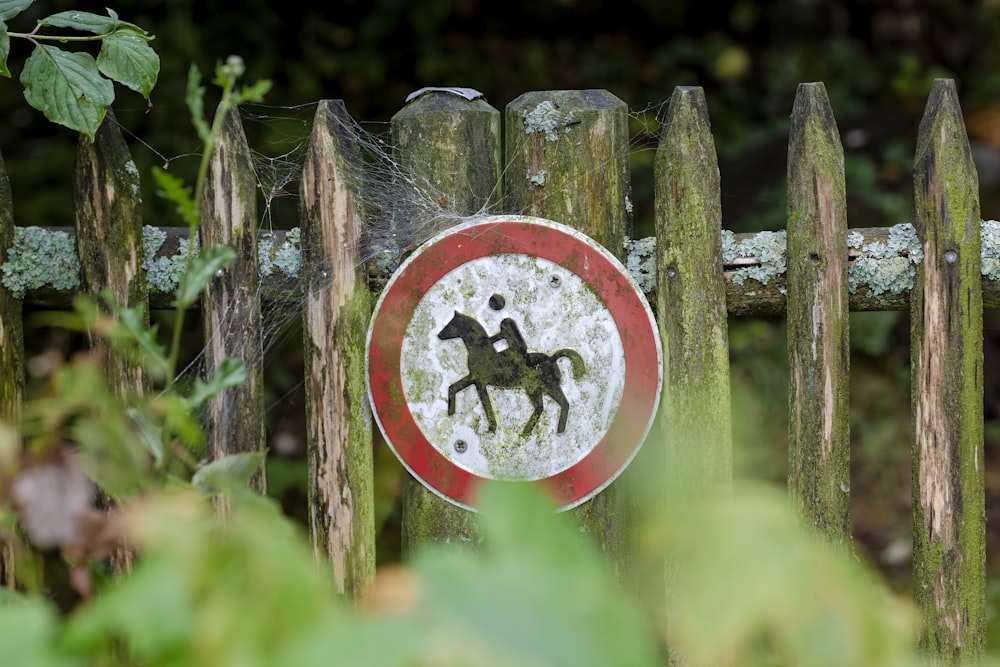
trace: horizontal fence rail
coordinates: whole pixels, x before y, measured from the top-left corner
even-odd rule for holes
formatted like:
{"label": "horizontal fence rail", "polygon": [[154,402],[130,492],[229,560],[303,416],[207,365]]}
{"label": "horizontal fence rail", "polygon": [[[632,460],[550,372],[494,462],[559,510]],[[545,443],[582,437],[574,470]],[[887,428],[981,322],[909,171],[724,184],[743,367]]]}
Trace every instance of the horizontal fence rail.
{"label": "horizontal fence rail", "polygon": [[[980,218],[977,178],[953,81],[938,80],[929,97],[914,159],[914,220],[884,228],[848,229],[843,150],[824,84],[800,84],[792,112],[789,142],[787,230],[742,234],[723,230],[719,170],[704,94],[700,88],[678,87],[666,110],[655,160],[655,237],[633,239],[627,106],[608,91],[546,91],[523,94],[501,112],[484,101],[434,91],[410,101],[391,121],[393,159],[409,183],[432,183],[450,224],[480,213],[526,213],[566,223],[596,239],[623,260],[655,309],[664,349],[664,396],[657,438],[640,453],[642,467],[663,471],[663,479],[708,494],[727,488],[732,472],[728,316],[787,316],[789,337],[789,493],[801,516],[833,543],[849,544],[848,311],[910,310],[912,359],[914,591],[925,620],[922,643],[939,661],[950,664],[982,655],[985,635],[985,519],[983,445],[983,308],[1000,308],[1000,222]],[[335,589],[355,599],[370,588],[374,574],[373,429],[364,386],[364,344],[372,301],[404,254],[423,239],[406,238],[408,208],[393,211],[398,243],[371,260],[362,251],[365,213],[354,172],[360,162],[352,124],[341,102],[319,102],[302,180],[301,229],[258,231],[250,154],[238,115],[231,115],[213,157],[200,239],[189,239],[185,229],[142,225],[137,172],[116,124],[106,121],[93,144],[81,139],[77,155],[75,228],[17,227],[7,175],[0,163],[0,419],[15,421],[24,396],[23,309],[68,309],[74,295],[111,288],[120,303],[170,308],[189,246],[225,244],[237,249],[237,265],[219,273],[201,298],[208,375],[227,356],[247,364],[249,381],[218,396],[206,413],[212,456],[263,448],[262,333],[269,302],[301,303],[306,367],[310,526],[317,558],[326,564]],[[402,541],[406,552],[425,542],[479,543],[469,512],[446,504],[411,480],[404,486]],[[571,513],[581,530],[594,538],[621,574],[630,568],[630,502],[615,484]],[[142,392],[149,383],[136,368],[109,359],[104,368],[112,388]],[[13,580],[11,552],[0,543],[0,582]],[[262,471],[252,485],[262,491],[266,481]]]}
{"label": "horizontal fence rail", "polygon": [[[908,311],[913,278],[924,258],[911,223],[902,223],[892,227],[850,228],[847,237],[847,279],[850,311]],[[64,310],[81,290],[79,261],[75,248],[76,231],[70,227],[16,227],[5,261],[0,266],[0,282],[28,307]],[[722,265],[728,314],[734,316],[774,316],[785,315],[787,298],[786,230],[741,234],[722,229]],[[259,287],[263,301],[294,301],[302,298],[302,253],[299,229],[260,231],[257,245]],[[150,308],[157,309],[171,308],[184,258],[188,235],[186,227],[143,227],[144,257]],[[981,221],[982,248],[980,270],[984,309],[1000,309],[1000,220]],[[656,292],[656,237],[625,241],[625,264],[654,307]],[[391,273],[371,260],[364,272],[373,291],[378,292]]]}

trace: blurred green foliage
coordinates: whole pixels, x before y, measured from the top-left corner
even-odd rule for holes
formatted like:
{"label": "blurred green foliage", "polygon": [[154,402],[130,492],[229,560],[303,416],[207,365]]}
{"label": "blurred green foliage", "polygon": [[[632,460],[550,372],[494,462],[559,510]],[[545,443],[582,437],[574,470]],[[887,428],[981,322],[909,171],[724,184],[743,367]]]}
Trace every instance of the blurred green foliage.
{"label": "blurred green foliage", "polygon": [[[192,61],[207,69],[233,52],[245,54],[249,79],[272,78],[271,105],[246,109],[251,146],[274,156],[291,150],[306,136],[311,109],[292,108],[325,98],[344,98],[351,113],[381,132],[408,92],[429,84],[477,87],[498,109],[524,91],[564,88],[606,88],[630,104],[634,114],[633,176],[637,236],[652,233],[652,158],[659,111],[675,85],[701,85],[706,91],[721,163],[724,225],[739,232],[785,227],[784,171],[789,111],[798,82],[825,81],[845,144],[849,221],[854,227],[885,226],[906,221],[910,212],[910,171],[916,127],[930,82],[937,75],[957,78],[966,115],[988,114],[1000,100],[1000,3],[933,0],[923,3],[795,0],[659,1],[538,0],[488,3],[484,0],[389,0],[298,3],[294,9],[262,0],[244,2],[120,0],[115,9],[156,34],[162,66],[150,109],[139,95],[122,94],[114,107],[144,177],[155,164],[191,180],[198,166],[199,141],[189,130],[184,104],[186,72]],[[905,314],[852,314],[852,504],[859,544],[900,589],[906,588],[909,520],[909,410],[908,321]],[[738,465],[753,476],[778,481],[784,476],[787,364],[782,321],[733,320],[730,325],[734,384],[755,388],[734,397]],[[0,146],[13,186],[16,221],[22,225],[69,225],[73,216],[68,192],[76,139],[70,132],[44,124],[17,94],[0,96]],[[268,372],[273,397],[293,396],[298,362],[279,349]],[[380,518],[391,526],[399,469],[391,457],[383,457]],[[74,8],[103,12],[103,3],[37,0],[18,29],[28,28],[40,16]],[[1000,439],[998,391],[987,385],[987,462]],[[969,124],[977,159],[998,155],[1000,142],[986,124]],[[300,403],[269,413],[274,432],[298,433]],[[283,482],[274,486],[293,496],[304,478],[303,466],[270,463]],[[173,212],[153,195],[152,179],[145,178],[146,223],[162,224]],[[983,212],[989,218],[1000,178],[982,168]],[[295,206],[273,206],[267,223],[287,227],[297,224]],[[999,328],[987,322],[987,379]],[[23,64],[14,55],[9,63],[16,76]],[[285,508],[295,515],[302,505],[289,500]]]}
{"label": "blurred green foliage", "polygon": [[100,594],[65,617],[39,595],[6,594],[0,601],[0,661],[5,664],[48,666],[105,665],[189,666],[342,665],[514,665],[649,666],[666,664],[666,649],[689,665],[921,665],[913,647],[914,619],[910,605],[895,598],[849,554],[834,550],[800,526],[780,491],[742,486],[735,493],[677,505],[648,515],[641,539],[647,559],[669,558],[670,594],[646,606],[619,588],[599,552],[531,485],[495,485],[483,488],[480,519],[485,540],[482,554],[450,545],[422,551],[407,568],[382,569],[374,589],[356,610],[337,597],[302,533],[271,502],[245,491],[232,491],[230,515],[221,520],[206,497],[182,488],[148,495],[128,508],[123,525],[142,555],[131,574],[105,582]]}

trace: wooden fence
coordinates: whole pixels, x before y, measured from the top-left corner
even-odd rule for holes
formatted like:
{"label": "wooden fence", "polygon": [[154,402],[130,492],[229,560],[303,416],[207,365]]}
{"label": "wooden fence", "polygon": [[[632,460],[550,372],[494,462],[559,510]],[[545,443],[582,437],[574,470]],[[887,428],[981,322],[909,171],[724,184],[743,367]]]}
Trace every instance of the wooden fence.
{"label": "wooden fence", "polygon": [[[982,260],[978,183],[953,81],[938,80],[931,92],[920,129],[914,168],[914,227],[847,230],[843,149],[824,85],[800,84],[794,104],[789,142],[787,252],[784,234],[734,235],[721,230],[720,177],[705,98],[700,88],[676,88],[665,113],[655,161],[656,239],[632,240],[627,106],[605,90],[530,92],[509,103],[504,117],[484,100],[431,92],[409,103],[391,122],[395,159],[416,178],[431,181],[458,215],[509,211],[555,219],[585,232],[625,260],[648,284],[665,350],[665,388],[660,425],[670,465],[687,485],[709,489],[727,485],[732,475],[728,316],[787,313],[789,366],[789,492],[800,512],[834,543],[849,543],[848,310],[911,310],[912,351],[914,591],[927,623],[923,643],[946,662],[981,654],[985,632],[982,307],[1000,307],[996,253]],[[237,249],[237,263],[212,283],[201,300],[209,369],[227,356],[246,360],[250,380],[215,400],[206,416],[213,454],[258,450],[265,443],[262,402],[261,299],[302,299],[312,534],[317,555],[329,560],[337,588],[354,597],[366,591],[374,576],[372,425],[365,393],[363,348],[373,297],[359,247],[359,203],[347,173],[358,157],[350,122],[341,102],[321,101],[318,106],[301,185],[301,229],[295,232],[258,233],[251,155],[239,120],[232,116],[213,158],[202,231],[204,245],[228,243]],[[22,305],[60,307],[76,289],[93,292],[109,286],[122,304],[161,307],[170,300],[161,270],[185,235],[181,230],[142,228],[136,169],[116,125],[105,121],[94,144],[82,139],[76,168],[76,230],[15,231],[8,183],[0,161],[0,256],[32,232],[77,248],[79,287],[74,287],[74,266],[65,267],[62,288],[17,282],[16,267],[9,267],[0,294],[0,410],[7,419],[16,416],[24,385]],[[407,480],[403,500],[403,544],[407,551],[426,541],[477,541],[471,516]],[[618,567],[626,567],[628,518],[620,492],[614,486],[571,513]],[[105,373],[120,390],[145,386],[139,371],[108,357]],[[301,247],[300,270],[294,245],[296,233]]]}

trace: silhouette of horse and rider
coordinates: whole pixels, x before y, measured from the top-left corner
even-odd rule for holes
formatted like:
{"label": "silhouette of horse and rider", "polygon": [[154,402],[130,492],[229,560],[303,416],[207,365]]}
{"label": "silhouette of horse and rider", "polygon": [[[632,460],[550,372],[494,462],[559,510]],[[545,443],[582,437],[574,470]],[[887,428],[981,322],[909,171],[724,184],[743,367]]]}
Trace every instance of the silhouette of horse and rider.
{"label": "silhouette of horse and rider", "polygon": [[[523,389],[527,393],[534,410],[521,432],[521,437],[527,437],[536,425],[543,412],[543,397],[549,395],[560,407],[557,433],[565,432],[569,409],[568,401],[561,387],[561,373],[556,361],[563,357],[571,359],[574,378],[579,379],[586,371],[584,360],[575,350],[563,348],[550,355],[542,352],[529,352],[525,341],[516,323],[510,317],[501,320],[499,332],[491,337],[477,320],[456,310],[454,316],[438,333],[438,339],[445,340],[457,338],[462,340],[468,352],[468,375],[450,385],[448,391],[448,416],[454,415],[456,408],[456,395],[470,386],[475,387],[487,419],[489,432],[496,431],[496,419],[486,386]],[[506,348],[498,351],[495,344],[502,340],[506,342]]]}

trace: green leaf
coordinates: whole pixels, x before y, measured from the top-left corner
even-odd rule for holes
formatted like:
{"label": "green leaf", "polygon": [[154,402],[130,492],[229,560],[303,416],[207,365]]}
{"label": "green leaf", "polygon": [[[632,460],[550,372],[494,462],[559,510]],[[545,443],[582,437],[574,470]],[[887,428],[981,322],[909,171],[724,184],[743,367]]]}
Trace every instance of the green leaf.
{"label": "green leaf", "polygon": [[129,308],[123,307],[118,304],[112,292],[108,289],[104,289],[100,294],[117,320],[117,325],[109,338],[118,345],[133,345],[139,348],[143,356],[143,365],[147,368],[157,377],[162,377],[169,368],[166,351],[156,338],[156,326],[150,327],[145,316],[145,308],[142,304]]}
{"label": "green leaf", "polygon": [[0,20],[7,21],[20,13],[25,9],[32,4],[34,0],[0,0]]}
{"label": "green leaf", "polygon": [[231,265],[236,258],[235,250],[227,246],[217,246],[205,250],[195,259],[190,268],[183,276],[178,291],[177,303],[179,307],[186,307],[194,303],[201,292],[217,272]]}
{"label": "green leaf", "polygon": [[106,107],[114,101],[114,90],[112,82],[102,77],[93,56],[82,52],[66,52],[52,46],[37,45],[26,62],[20,77],[26,101],[33,107],[41,111],[51,121],[65,126],[84,134],[92,141],[106,113]]}
{"label": "green leaf", "polygon": [[432,655],[435,630],[449,628],[449,664],[477,664],[477,656],[491,656],[483,665],[573,665],[579,667],[644,667],[663,664],[651,623],[638,604],[623,594],[601,554],[583,537],[567,516],[557,514],[552,503],[534,486],[510,483],[485,485],[481,492],[479,521],[488,547],[478,554],[440,547],[426,550],[416,555],[412,565],[419,579],[420,607],[413,612],[413,622],[427,623],[425,634],[428,638],[424,655]]}
{"label": "green leaf", "polygon": [[163,394],[154,400],[152,407],[155,411],[162,415],[164,427],[168,433],[174,436],[190,449],[200,448],[204,441],[204,434],[188,407],[186,401],[179,396],[172,394]]}
{"label": "green leaf", "polygon": [[204,117],[203,101],[205,89],[201,84],[201,72],[193,63],[189,70],[186,94],[186,103],[190,111],[192,122],[202,142],[207,145],[211,138],[211,130]]}
{"label": "green leaf", "polygon": [[60,616],[57,609],[50,601],[38,596],[23,596],[17,603],[0,607],[0,665],[33,665],[44,667],[82,665],[84,661],[68,658],[59,649]]}
{"label": "green leaf", "polygon": [[11,74],[7,66],[7,60],[10,49],[10,41],[6,24],[0,19],[0,75],[10,79]]}
{"label": "green leaf", "polygon": [[200,214],[193,200],[191,189],[179,178],[158,167],[153,167],[153,173],[154,179],[159,187],[159,195],[175,204],[179,213],[189,227],[197,227],[200,221]]}
{"label": "green leaf", "polygon": [[104,38],[97,62],[100,71],[106,76],[139,93],[147,99],[156,83],[160,65],[159,57],[144,38],[130,31],[120,30]]}
{"label": "green leaf", "polygon": [[245,487],[251,478],[260,468],[265,456],[264,452],[251,452],[226,455],[199,468],[192,478],[192,484],[202,492],[209,493],[224,491],[235,488]]}
{"label": "green leaf", "polygon": [[200,380],[196,381],[190,396],[185,399],[188,409],[196,409],[228,388],[243,383],[247,378],[247,369],[241,360],[228,358],[222,361],[212,378],[207,383]]}
{"label": "green leaf", "polygon": [[116,24],[116,18],[80,11],[66,11],[54,14],[38,21],[38,26],[44,27],[67,28],[84,32],[88,32],[98,35],[108,34],[114,31]]}
{"label": "green leaf", "polygon": [[109,15],[115,22],[115,31],[129,31],[143,38],[147,41],[151,41],[155,37],[137,25],[129,22],[121,21],[118,16],[117,12],[110,8],[106,8]]}
{"label": "green leaf", "polygon": [[126,413],[132,418],[137,428],[137,439],[152,456],[157,467],[161,466],[164,459],[164,454],[162,430],[158,425],[154,423],[144,411],[134,407],[126,408]]}
{"label": "green leaf", "polygon": [[269,80],[260,80],[250,86],[244,86],[240,94],[239,103],[250,102],[257,103],[262,102],[265,95],[272,88],[272,82]]}

